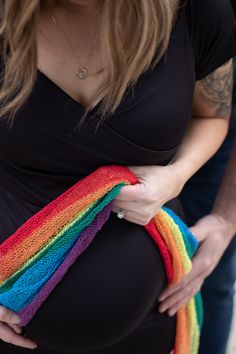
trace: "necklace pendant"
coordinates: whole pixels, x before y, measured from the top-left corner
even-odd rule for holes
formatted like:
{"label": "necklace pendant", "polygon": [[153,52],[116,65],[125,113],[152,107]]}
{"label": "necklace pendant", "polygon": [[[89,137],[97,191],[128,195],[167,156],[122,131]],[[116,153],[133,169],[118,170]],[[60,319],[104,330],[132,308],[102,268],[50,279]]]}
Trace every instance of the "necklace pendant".
{"label": "necklace pendant", "polygon": [[88,75],[88,73],[86,69],[82,67],[80,67],[78,71],[76,73],[78,76],[80,80],[81,80],[85,79]]}

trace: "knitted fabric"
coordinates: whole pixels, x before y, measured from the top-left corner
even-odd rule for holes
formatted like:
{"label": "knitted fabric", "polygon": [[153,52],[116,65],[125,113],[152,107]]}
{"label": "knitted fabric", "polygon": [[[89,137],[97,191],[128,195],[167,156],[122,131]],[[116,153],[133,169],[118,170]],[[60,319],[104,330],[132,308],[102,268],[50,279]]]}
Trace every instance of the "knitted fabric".
{"label": "knitted fabric", "polygon": [[[22,326],[26,325],[32,318],[41,305],[47,298],[75,260],[82,254],[91,243],[97,233],[108,219],[111,212],[111,201],[119,195],[121,188],[125,185],[138,183],[137,177],[126,167],[115,165],[101,167],[78,182],[30,218],[12,235],[0,245],[0,304],[14,311],[19,314]],[[194,254],[198,246],[197,241],[186,226],[174,212],[167,208],[163,208],[144,226],[160,251],[164,262],[167,277],[169,284],[176,284],[191,268],[191,258]],[[178,311],[177,318],[176,336],[174,354],[197,354],[202,317],[201,295],[197,294],[186,307]]]}

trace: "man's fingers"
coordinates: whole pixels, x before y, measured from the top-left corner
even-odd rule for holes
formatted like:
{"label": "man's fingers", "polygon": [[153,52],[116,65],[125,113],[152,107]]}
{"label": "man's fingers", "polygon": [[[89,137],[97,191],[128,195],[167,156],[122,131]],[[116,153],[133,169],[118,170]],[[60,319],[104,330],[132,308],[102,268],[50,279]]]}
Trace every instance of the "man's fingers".
{"label": "man's fingers", "polygon": [[2,306],[0,306],[0,321],[13,324],[19,324],[20,322],[20,318],[17,314],[10,310]]}
{"label": "man's fingers", "polygon": [[168,297],[160,304],[158,308],[159,312],[163,312],[171,308],[177,304],[177,303],[181,303],[182,300],[186,298],[191,299],[200,289],[202,285],[203,281],[203,276],[198,276],[200,277],[196,278],[190,283],[185,288],[181,289]]}
{"label": "man's fingers", "polygon": [[197,254],[193,257],[192,262],[192,268],[189,273],[187,273],[179,283],[173,286],[170,286],[163,291],[159,297],[158,301],[163,301],[167,298],[173,294],[180,291],[186,287],[191,283],[197,279],[197,278],[202,277],[203,279],[208,275],[210,266],[211,264],[209,258],[209,254],[205,252],[205,247],[201,246],[200,246]]}
{"label": "man's fingers", "polygon": [[193,226],[189,229],[194,236],[196,237],[199,242],[202,242],[207,236],[206,232],[200,228],[198,228],[200,227],[196,225],[194,226]]}
{"label": "man's fingers", "polygon": [[185,296],[187,297],[181,299],[181,301],[177,302],[175,305],[168,309],[168,315],[170,316],[174,316],[178,310],[187,305],[190,300],[188,296]]}
{"label": "man's fingers", "polygon": [[159,297],[158,301],[163,301],[170,297],[175,295],[182,291],[184,292],[187,286],[188,286],[199,277],[202,276],[202,270],[196,269],[198,268],[193,267],[193,268],[177,285],[168,287],[168,288],[163,291]]}
{"label": "man's fingers", "polygon": [[181,300],[189,296],[188,292],[185,290],[180,290],[167,298],[159,305],[158,310],[158,311],[162,313],[171,308],[177,303],[181,302]]}
{"label": "man's fingers", "polygon": [[199,283],[198,286],[196,286],[192,289],[191,296],[188,295],[184,296],[172,306],[168,309],[168,315],[171,316],[175,315],[178,310],[183,307],[187,305],[192,298],[200,291],[202,284],[203,283]]}
{"label": "man's fingers", "polygon": [[13,329],[11,328],[6,324],[2,322],[0,324],[0,337],[4,342],[8,343],[25,348],[31,349],[35,349],[37,346],[37,344],[30,339],[16,333],[15,333]]}

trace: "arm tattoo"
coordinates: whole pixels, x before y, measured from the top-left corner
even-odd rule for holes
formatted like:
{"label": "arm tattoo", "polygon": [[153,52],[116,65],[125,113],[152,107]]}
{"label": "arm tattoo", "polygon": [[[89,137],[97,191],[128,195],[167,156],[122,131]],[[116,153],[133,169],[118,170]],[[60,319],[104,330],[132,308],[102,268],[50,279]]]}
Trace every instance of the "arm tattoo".
{"label": "arm tattoo", "polygon": [[209,107],[214,110],[214,116],[216,117],[229,116],[231,111],[232,90],[233,86],[233,67],[232,60],[231,60],[200,81],[201,90],[200,88],[200,96]]}

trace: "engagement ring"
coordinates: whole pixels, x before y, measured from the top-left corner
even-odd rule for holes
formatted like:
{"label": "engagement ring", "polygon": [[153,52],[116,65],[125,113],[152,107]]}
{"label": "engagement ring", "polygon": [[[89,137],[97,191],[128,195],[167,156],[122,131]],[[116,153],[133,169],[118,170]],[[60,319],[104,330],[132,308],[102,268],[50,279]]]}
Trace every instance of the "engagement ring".
{"label": "engagement ring", "polygon": [[121,210],[117,213],[117,217],[121,219],[124,218],[126,210],[124,209],[119,209]]}

